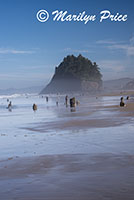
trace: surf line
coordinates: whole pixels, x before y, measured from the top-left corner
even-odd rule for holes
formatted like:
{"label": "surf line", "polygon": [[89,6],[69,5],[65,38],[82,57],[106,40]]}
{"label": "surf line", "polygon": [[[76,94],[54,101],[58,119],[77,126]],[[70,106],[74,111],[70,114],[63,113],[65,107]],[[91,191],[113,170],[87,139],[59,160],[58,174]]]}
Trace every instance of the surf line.
{"label": "surf line", "polygon": [[80,22],[78,21],[84,22],[84,24],[86,24],[90,21],[95,21],[96,19],[96,15],[86,15],[86,13],[84,10],[83,12],[78,14],[79,15],[72,14],[74,15],[70,14],[68,16],[68,12],[66,11],[60,11],[56,10],[52,12],[52,15],[56,15],[53,17],[53,21],[58,21],[60,20],[61,22],[68,21],[76,21]]}

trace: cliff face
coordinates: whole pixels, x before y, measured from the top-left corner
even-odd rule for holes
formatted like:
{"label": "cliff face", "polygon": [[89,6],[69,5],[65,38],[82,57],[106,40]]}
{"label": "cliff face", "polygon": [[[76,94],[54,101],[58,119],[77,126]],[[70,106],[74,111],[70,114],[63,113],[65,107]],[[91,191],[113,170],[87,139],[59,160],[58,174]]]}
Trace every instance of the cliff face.
{"label": "cliff face", "polygon": [[80,55],[77,57],[73,56],[67,56],[59,66],[55,68],[55,73],[52,79],[48,85],[41,91],[41,94],[48,93],[56,93],[75,92],[87,92],[100,90],[101,86],[102,86],[102,82],[101,78],[102,76],[96,63],[93,63],[89,60]]}

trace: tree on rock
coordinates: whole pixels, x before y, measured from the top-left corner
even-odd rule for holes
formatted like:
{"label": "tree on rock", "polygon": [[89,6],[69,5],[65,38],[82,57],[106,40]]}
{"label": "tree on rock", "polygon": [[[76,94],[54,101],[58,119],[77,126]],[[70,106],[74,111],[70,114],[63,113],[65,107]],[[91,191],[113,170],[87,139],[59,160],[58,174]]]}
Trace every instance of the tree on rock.
{"label": "tree on rock", "polygon": [[100,89],[102,85],[102,76],[100,72],[100,70],[96,62],[93,63],[88,59],[84,57],[80,54],[77,58],[73,55],[69,55],[63,59],[63,60],[58,67],[55,68],[55,74],[54,74],[52,79],[48,85],[43,89],[41,93],[54,93],[61,92],[59,93],[71,92],[90,91],[95,91],[100,90]]}

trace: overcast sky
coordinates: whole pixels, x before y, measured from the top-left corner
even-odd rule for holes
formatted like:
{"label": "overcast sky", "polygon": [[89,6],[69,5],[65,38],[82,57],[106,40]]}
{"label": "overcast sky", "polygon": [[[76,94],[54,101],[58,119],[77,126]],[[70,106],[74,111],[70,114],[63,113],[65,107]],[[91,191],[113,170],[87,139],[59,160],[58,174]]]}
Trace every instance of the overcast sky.
{"label": "overcast sky", "polygon": [[[104,80],[126,77],[134,77],[134,7],[134,0],[129,0],[125,1],[119,0],[106,1],[102,0],[84,0],[80,1],[70,0],[65,1],[61,0],[1,0],[0,3],[0,89],[11,88],[9,87],[20,88],[34,86],[39,86],[47,84],[52,76],[53,75],[55,66],[58,66],[65,56],[72,54],[77,55],[81,54],[99,65]],[[53,21],[52,12],[56,10],[61,11],[67,11],[67,14],[77,15],[84,11],[88,15],[96,15],[96,21],[90,21],[86,24],[82,21]],[[123,14],[123,15],[128,14],[127,21],[123,22],[114,22],[109,19],[99,22],[100,12],[104,10],[109,10],[112,14],[116,15],[116,13]],[[49,19],[45,22],[37,21],[36,14],[41,9],[47,10],[49,14]]]}

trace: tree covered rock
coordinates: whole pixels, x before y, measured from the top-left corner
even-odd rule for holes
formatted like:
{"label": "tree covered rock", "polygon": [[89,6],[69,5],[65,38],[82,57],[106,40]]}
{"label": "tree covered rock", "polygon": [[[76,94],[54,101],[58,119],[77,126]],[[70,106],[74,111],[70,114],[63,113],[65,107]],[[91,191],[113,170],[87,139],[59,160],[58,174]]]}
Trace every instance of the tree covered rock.
{"label": "tree covered rock", "polygon": [[76,92],[87,91],[85,92],[91,91],[95,91],[100,90],[100,89],[102,85],[102,76],[100,72],[100,70],[95,62],[93,63],[88,59],[79,54],[78,58],[73,55],[65,57],[58,67],[55,68],[55,74],[54,74],[52,79],[48,85],[43,89],[41,93],[55,93],[60,92],[58,93],[71,92]]}

